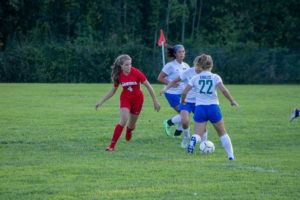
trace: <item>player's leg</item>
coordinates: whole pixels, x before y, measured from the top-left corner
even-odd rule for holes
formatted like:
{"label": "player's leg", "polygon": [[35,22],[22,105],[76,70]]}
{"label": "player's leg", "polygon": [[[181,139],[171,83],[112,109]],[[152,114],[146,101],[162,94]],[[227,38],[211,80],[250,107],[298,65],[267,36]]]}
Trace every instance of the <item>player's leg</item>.
{"label": "player's leg", "polygon": [[234,160],[233,148],[232,145],[231,140],[225,129],[224,122],[222,118],[221,120],[215,123],[213,123],[213,125],[219,136],[221,141],[222,145],[224,148],[228,156],[229,160]]}
{"label": "player's leg", "polygon": [[[196,108],[196,107],[195,103],[190,103],[189,113],[190,112],[191,113],[192,111],[194,115],[195,114]],[[208,135],[207,126],[204,133],[204,134],[201,138],[201,142],[208,140],[207,139],[207,133]]]}
{"label": "player's leg", "polygon": [[228,156],[229,160],[234,160],[233,148],[232,145],[231,140],[225,129],[224,122],[222,118],[222,115],[220,110],[219,105],[211,105],[207,106],[208,111],[208,115],[209,119],[213,125],[219,136],[222,144]]}
{"label": "player's leg", "polygon": [[[180,114],[179,114],[175,116],[171,119],[172,121],[172,123],[177,125],[176,128],[175,133],[174,131],[173,137],[180,137],[183,130],[181,129],[183,129],[182,126],[181,118]],[[173,108],[177,113],[178,111],[178,107],[179,109],[180,104],[179,104]]]}
{"label": "player's leg", "polygon": [[110,146],[105,150],[107,151],[113,151],[116,144],[119,138],[122,133],[124,126],[125,126],[129,116],[129,109],[125,107],[121,107],[123,108],[120,108],[120,120],[119,124],[115,127],[113,136],[111,142]]}
{"label": "player's leg", "polygon": [[189,112],[185,110],[181,110],[180,113],[181,118],[182,122],[182,129],[184,134],[184,138],[182,140],[181,144],[181,148],[186,148],[190,137],[189,132]]}
{"label": "player's leg", "polygon": [[201,141],[201,136],[203,136],[206,130],[206,126],[207,124],[206,120],[205,122],[198,122],[194,121],[194,134],[191,136],[190,141],[188,147],[188,153],[193,153],[195,147],[197,143]]}
{"label": "player's leg", "polygon": [[[174,134],[175,138],[176,136],[180,136],[182,132],[181,122],[181,118],[179,114],[175,116],[168,120],[165,120],[164,123],[164,128],[165,132],[169,137],[170,133],[170,129],[172,125],[177,124],[177,127]],[[173,94],[165,93],[165,96],[170,106],[177,112],[178,112],[178,107],[179,109],[181,95],[179,94]]]}
{"label": "player's leg", "polygon": [[201,138],[201,136],[203,136],[206,129],[207,119],[207,114],[204,106],[198,105],[200,106],[196,106],[194,110],[195,110],[193,118],[194,120],[194,133],[191,137],[188,148],[188,153],[193,153],[195,146],[197,142],[200,142]]}
{"label": "player's leg", "polygon": [[134,114],[130,113],[129,116],[129,120],[127,125],[125,138],[127,141],[131,141],[130,140],[132,136],[132,131],[135,129],[137,120],[138,120],[139,115]]}
{"label": "player's leg", "polygon": [[127,124],[125,139],[129,142],[132,136],[132,131],[135,129],[137,120],[140,113],[142,109],[144,100],[143,98],[139,98],[139,101],[137,102],[133,102],[129,105],[131,105],[131,109],[130,109],[128,125]]}

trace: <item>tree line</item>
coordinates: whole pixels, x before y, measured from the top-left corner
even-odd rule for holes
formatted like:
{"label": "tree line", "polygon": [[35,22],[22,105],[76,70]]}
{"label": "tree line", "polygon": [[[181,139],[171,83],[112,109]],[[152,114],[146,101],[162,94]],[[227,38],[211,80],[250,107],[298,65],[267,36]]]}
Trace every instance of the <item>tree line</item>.
{"label": "tree line", "polygon": [[125,53],[130,55],[133,59],[133,65],[143,71],[151,82],[155,82],[162,67],[161,49],[157,45],[160,29],[163,29],[168,44],[183,44],[186,49],[186,62],[191,65],[194,57],[203,53],[211,54],[214,60],[214,72],[220,74],[226,83],[300,83],[300,2],[296,0],[249,0],[245,1],[231,0],[147,0],[34,0],[2,0],[0,10],[0,82],[110,82],[110,67],[118,55]]}

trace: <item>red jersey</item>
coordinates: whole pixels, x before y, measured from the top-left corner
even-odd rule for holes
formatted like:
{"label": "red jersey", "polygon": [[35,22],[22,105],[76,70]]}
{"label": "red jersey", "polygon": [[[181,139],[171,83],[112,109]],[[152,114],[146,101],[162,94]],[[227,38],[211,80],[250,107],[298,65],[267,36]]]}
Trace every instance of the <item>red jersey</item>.
{"label": "red jersey", "polygon": [[118,85],[121,84],[123,88],[123,90],[121,96],[125,96],[130,99],[142,97],[143,95],[140,85],[140,83],[142,83],[146,81],[147,80],[143,73],[137,69],[133,67],[131,67],[131,70],[129,74],[128,75],[124,75],[124,74],[121,70],[120,74],[119,83],[120,84],[114,84],[114,87],[118,87]]}

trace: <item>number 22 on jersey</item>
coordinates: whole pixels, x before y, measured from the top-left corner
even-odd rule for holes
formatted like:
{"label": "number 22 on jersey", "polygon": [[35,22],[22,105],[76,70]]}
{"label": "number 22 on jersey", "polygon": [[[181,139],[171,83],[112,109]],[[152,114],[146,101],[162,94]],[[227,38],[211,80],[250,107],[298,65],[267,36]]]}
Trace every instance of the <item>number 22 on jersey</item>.
{"label": "number 22 on jersey", "polygon": [[212,93],[211,89],[213,84],[212,80],[199,80],[199,84],[201,88],[200,90],[200,94],[212,94]]}

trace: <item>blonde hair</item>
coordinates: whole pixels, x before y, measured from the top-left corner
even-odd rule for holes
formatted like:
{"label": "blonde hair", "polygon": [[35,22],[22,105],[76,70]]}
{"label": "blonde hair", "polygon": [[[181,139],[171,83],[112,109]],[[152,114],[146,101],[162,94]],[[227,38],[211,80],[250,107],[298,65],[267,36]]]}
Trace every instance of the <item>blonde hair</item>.
{"label": "blonde hair", "polygon": [[213,61],[211,56],[209,55],[203,54],[199,56],[198,56],[195,58],[193,63],[195,67],[200,68],[203,70],[206,70],[213,67]]}
{"label": "blonde hair", "polygon": [[114,64],[111,68],[112,68],[111,77],[112,81],[114,84],[118,84],[119,82],[120,75],[121,69],[121,64],[122,66],[124,62],[128,60],[132,60],[130,56],[126,54],[125,54],[118,56],[115,61]]}

